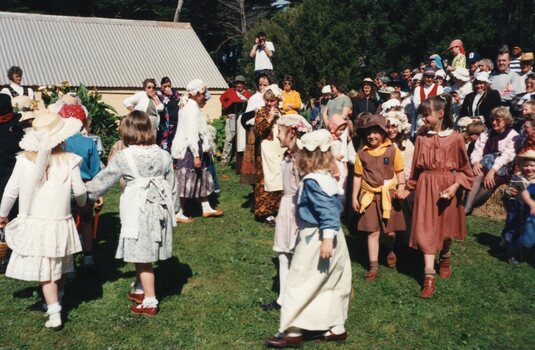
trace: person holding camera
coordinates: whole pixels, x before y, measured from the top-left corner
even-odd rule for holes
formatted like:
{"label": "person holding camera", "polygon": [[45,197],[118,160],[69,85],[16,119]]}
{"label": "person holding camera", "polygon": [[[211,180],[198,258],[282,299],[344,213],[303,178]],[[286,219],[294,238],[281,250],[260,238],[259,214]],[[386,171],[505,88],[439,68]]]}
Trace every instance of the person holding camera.
{"label": "person holding camera", "polygon": [[255,39],[255,43],[251,50],[250,55],[251,58],[255,58],[255,77],[263,73],[271,76],[273,69],[271,59],[275,50],[274,46],[272,42],[266,40],[266,32],[259,32]]}

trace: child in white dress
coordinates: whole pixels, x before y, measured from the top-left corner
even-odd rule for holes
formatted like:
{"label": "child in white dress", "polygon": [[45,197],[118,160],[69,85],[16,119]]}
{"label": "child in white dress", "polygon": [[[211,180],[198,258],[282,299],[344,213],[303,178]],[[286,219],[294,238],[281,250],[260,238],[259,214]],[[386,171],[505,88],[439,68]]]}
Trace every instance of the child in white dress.
{"label": "child in white dress", "polygon": [[90,199],[95,201],[123,177],[127,184],[120,198],[120,208],[121,230],[116,258],[135,263],[137,278],[144,289],[128,293],[127,298],[139,304],[131,307],[133,313],[151,316],[156,315],[159,310],[155,290],[155,280],[152,263],[161,260],[169,259],[172,255],[172,231],[176,224],[174,218],[177,206],[176,193],[173,193],[175,179],[171,156],[156,145],[149,117],[142,111],[133,111],[123,119],[118,132],[126,148],[117,152],[109,161],[107,167],[90,182],[86,184]]}
{"label": "child in white dress", "polygon": [[344,325],[347,318],[351,288],[351,263],[344,235],[341,229],[340,216],[342,205],[338,197],[338,184],[329,171],[334,158],[331,150],[332,138],[328,130],[317,130],[304,135],[297,143],[299,150],[297,157],[297,165],[300,173],[305,175],[301,181],[298,194],[297,209],[300,221],[299,236],[283,293],[284,299],[281,310],[279,334],[266,340],[266,345],[272,347],[298,347],[302,344],[304,331],[320,331],[319,341],[339,341],[348,338]]}
{"label": "child in white dress", "polygon": [[73,118],[63,119],[54,113],[42,113],[34,120],[32,128],[19,143],[24,152],[18,155],[13,173],[5,189],[0,207],[0,224],[6,224],[8,215],[17,198],[19,199],[19,216],[7,224],[5,230],[7,243],[13,251],[5,276],[22,280],[40,282],[47,307],[48,321],[44,324],[48,328],[58,329],[62,327],[60,298],[62,274],[74,271],[73,255],[82,249],[75,223],[71,215],[71,191],[79,207],[86,204],[86,190],[80,175],[80,165],[82,158],[74,154],[62,151],[63,142],[69,137],[79,131],[82,125],[80,121]]}
{"label": "child in white dress", "polygon": [[277,121],[278,129],[278,138],[282,147],[287,148],[282,165],[283,189],[283,196],[280,203],[278,214],[275,220],[275,231],[273,249],[278,254],[279,266],[279,295],[277,300],[263,306],[264,311],[269,311],[273,309],[279,309],[283,302],[283,292],[287,275],[290,267],[293,252],[298,235],[298,218],[296,210],[297,198],[297,192],[299,184],[299,176],[295,161],[295,157],[297,150],[296,140],[306,133],[312,131],[312,127],[301,115],[284,115]]}

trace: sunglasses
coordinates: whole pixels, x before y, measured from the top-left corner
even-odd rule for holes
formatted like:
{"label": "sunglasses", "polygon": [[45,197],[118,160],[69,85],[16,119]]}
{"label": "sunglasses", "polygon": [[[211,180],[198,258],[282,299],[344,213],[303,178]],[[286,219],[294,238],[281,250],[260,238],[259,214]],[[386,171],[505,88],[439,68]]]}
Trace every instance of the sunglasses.
{"label": "sunglasses", "polygon": [[147,86],[146,88],[151,90],[155,88],[155,86]]}
{"label": "sunglasses", "polygon": [[284,82],[284,85],[293,85],[289,82]]}

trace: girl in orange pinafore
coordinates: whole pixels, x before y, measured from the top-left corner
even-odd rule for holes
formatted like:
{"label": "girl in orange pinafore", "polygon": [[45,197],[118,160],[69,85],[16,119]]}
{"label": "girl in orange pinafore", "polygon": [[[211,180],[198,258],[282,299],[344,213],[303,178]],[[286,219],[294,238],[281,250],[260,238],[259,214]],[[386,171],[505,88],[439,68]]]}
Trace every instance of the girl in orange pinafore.
{"label": "girl in orange pinafore", "polygon": [[370,266],[364,277],[368,282],[376,279],[378,270],[379,240],[381,231],[387,235],[386,241],[388,250],[387,263],[389,267],[395,267],[397,259],[393,251],[393,245],[396,231],[402,231],[406,229],[404,217],[399,201],[405,199],[405,178],[403,157],[399,149],[392,144],[388,137],[385,118],[379,115],[373,115],[359,131],[363,133],[365,143],[356,153],[353,189],[353,209],[361,214],[356,230],[368,233],[368,252]]}
{"label": "girl in orange pinafore", "polygon": [[435,254],[440,251],[440,275],[443,279],[451,277],[451,254],[450,249],[453,238],[464,239],[466,232],[466,226],[461,187],[469,191],[472,186],[473,174],[462,135],[453,130],[453,121],[451,115],[451,98],[447,96],[434,96],[424,101],[421,105],[424,123],[428,131],[417,137],[414,154],[411,178],[408,182],[408,188],[415,189],[413,216],[409,245],[413,248],[418,249],[424,254],[425,272],[424,286],[420,296],[424,298],[431,298],[436,290],[435,281]]}

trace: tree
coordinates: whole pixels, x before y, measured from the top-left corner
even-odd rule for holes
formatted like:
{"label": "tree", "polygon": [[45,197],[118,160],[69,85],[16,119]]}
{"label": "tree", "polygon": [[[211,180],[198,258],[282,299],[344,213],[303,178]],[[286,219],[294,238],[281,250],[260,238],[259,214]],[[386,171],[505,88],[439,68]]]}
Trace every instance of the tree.
{"label": "tree", "polygon": [[251,77],[253,70],[253,62],[245,53],[252,39],[252,32],[265,31],[274,43],[276,50],[273,60],[276,75],[291,74],[297,78],[296,87],[305,94],[317,95],[322,85],[335,79],[345,82],[351,87],[356,87],[363,78],[384,70],[398,70],[408,65],[414,67],[435,52],[449,59],[448,44],[452,39],[461,38],[469,52],[476,50],[485,57],[494,58],[499,47],[505,43],[516,43],[523,47],[535,48],[535,2],[530,0],[503,1],[474,0],[470,1],[452,0],[391,0],[387,2],[364,0],[304,0],[299,4],[288,8],[269,19],[265,19],[249,31],[245,38],[241,69]]}
{"label": "tree", "polygon": [[179,22],[180,16],[181,11],[184,3],[184,0],[178,0],[177,6],[176,7],[175,14],[173,20],[175,22]]}

